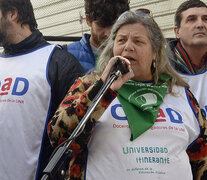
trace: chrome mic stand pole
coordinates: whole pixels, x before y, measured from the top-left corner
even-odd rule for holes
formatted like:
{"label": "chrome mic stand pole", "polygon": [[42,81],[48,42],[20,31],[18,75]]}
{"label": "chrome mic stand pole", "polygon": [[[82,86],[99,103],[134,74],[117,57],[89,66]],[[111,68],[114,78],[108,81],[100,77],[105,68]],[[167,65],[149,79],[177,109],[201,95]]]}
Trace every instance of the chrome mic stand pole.
{"label": "chrome mic stand pole", "polygon": [[114,81],[115,80],[120,76],[122,75],[122,71],[118,70],[112,74],[110,78],[103,86],[93,100],[86,113],[82,119],[76,127],[71,135],[68,139],[64,146],[60,147],[49,162],[43,172],[44,174],[41,180],[49,180],[53,179],[56,180],[55,177],[58,177],[59,180],[61,179],[64,180],[65,173],[64,164],[67,162],[68,164],[73,155],[72,149],[71,151],[69,148],[70,146],[74,140],[85,126],[86,123],[91,114],[94,110],[101,99],[105,93]]}

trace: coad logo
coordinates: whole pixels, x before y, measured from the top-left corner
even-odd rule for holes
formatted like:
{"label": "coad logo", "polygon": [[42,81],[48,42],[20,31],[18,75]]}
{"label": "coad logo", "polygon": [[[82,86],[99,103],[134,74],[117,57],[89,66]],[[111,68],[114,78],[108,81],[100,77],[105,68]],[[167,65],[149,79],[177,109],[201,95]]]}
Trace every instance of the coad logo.
{"label": "coad logo", "polygon": [[[182,118],[182,116],[176,111],[170,108],[166,108],[165,110],[167,115],[168,115],[171,122],[174,123],[183,123]],[[116,104],[111,107],[111,113],[114,118],[118,120],[127,120],[126,116],[122,116],[117,112],[119,111],[118,108],[122,108],[121,104]],[[166,122],[166,116],[163,110],[160,107],[159,111],[156,121],[157,122]]]}
{"label": "coad logo", "polygon": [[0,81],[0,96],[9,95],[7,94],[11,93],[11,95],[21,96],[25,94],[28,90],[29,86],[29,81],[26,79],[21,77],[17,77],[17,78],[13,80],[12,78],[7,78],[2,81]]}

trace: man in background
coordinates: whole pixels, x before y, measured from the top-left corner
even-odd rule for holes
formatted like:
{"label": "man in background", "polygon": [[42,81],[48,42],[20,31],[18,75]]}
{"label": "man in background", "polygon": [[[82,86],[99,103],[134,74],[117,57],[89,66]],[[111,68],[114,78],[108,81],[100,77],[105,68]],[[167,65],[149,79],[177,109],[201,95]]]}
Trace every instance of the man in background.
{"label": "man in background", "polygon": [[4,51],[0,58],[0,112],[1,116],[0,121],[0,180],[29,180],[40,179],[42,175],[42,171],[47,164],[52,151],[46,131],[48,119],[52,117],[61,101],[76,78],[83,74],[83,69],[77,60],[70,54],[58,46],[52,45],[45,41],[42,34],[37,28],[37,24],[35,19],[32,5],[30,0],[0,0],[0,43],[3,45]]}
{"label": "man in background", "polygon": [[[177,10],[175,14],[175,25],[174,30],[176,37],[176,39],[168,43],[167,51],[170,63],[174,68],[186,81],[190,85],[190,89],[193,93],[196,98],[202,109],[203,114],[206,118],[207,106],[207,95],[206,91],[207,87],[207,7],[205,3],[199,0],[187,0],[180,5]],[[201,136],[204,138],[200,138],[196,141],[197,145],[192,147],[188,152],[191,158],[192,168],[195,176],[193,177],[196,179],[207,179],[207,169],[206,165],[207,159],[207,121],[205,121],[203,127],[201,127]]]}
{"label": "man in background", "polygon": [[100,46],[105,39],[109,36],[112,26],[116,20],[119,16],[119,15],[128,10],[129,10],[129,0],[85,0],[85,10],[86,22],[90,29],[91,34],[89,34],[85,33],[80,41],[72,43],[67,45],[67,50],[71,53],[77,58],[84,69],[85,73],[96,66],[96,65],[98,58],[102,51],[102,49],[99,49]]}
{"label": "man in background", "polygon": [[170,56],[170,61],[173,66],[178,71],[187,74],[195,74],[203,72],[206,70],[207,56],[206,57],[207,47],[207,7],[205,3],[199,0],[189,0],[182,3],[177,10],[175,16],[175,24],[174,31],[176,36],[176,40],[169,42],[168,52]]}

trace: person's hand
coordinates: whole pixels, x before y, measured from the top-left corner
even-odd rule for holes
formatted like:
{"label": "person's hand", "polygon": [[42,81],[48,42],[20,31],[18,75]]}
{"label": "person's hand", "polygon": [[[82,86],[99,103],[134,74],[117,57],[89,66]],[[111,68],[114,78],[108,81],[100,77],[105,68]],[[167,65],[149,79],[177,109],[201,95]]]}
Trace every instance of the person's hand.
{"label": "person's hand", "polygon": [[118,90],[123,84],[133,77],[134,77],[134,74],[131,68],[130,61],[123,57],[119,56],[114,56],[116,57],[112,57],[109,62],[104,71],[102,74],[101,78],[103,82],[105,81],[110,70],[112,66],[116,60],[117,57],[124,61],[127,65],[128,70],[129,68],[129,72],[128,72],[123,75],[118,77],[118,79],[113,82],[110,88],[114,90]]}

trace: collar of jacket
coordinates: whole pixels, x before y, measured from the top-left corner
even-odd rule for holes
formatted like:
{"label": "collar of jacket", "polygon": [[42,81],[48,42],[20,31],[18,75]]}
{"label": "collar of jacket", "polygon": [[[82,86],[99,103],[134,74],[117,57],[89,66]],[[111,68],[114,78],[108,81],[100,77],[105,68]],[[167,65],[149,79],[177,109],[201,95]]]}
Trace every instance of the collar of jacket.
{"label": "collar of jacket", "polygon": [[3,55],[7,56],[20,54],[23,53],[30,51],[31,51],[46,44],[48,44],[44,39],[43,35],[42,34],[39,30],[35,30],[33,33],[22,41],[17,44],[7,44],[3,45],[4,50]]}

